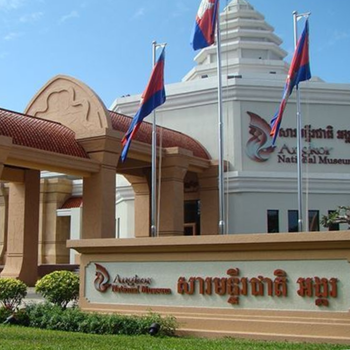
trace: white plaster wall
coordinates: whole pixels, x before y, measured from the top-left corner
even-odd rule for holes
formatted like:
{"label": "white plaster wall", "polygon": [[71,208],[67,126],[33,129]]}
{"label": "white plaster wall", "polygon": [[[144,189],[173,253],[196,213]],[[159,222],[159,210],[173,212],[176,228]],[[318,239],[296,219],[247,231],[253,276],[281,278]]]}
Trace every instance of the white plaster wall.
{"label": "white plaster wall", "polygon": [[[288,232],[288,210],[297,210],[297,193],[283,193],[279,193],[239,193],[229,194],[228,207],[230,214],[228,218],[228,231],[230,234],[239,233],[262,233],[267,232],[267,210],[274,209],[279,210],[279,220],[280,232]],[[335,210],[340,203],[344,203],[344,205],[350,205],[350,197],[348,193],[346,194],[334,194],[330,195],[324,194],[318,194],[309,196],[308,210],[318,210],[320,218],[330,210]],[[320,224],[320,231],[328,231],[328,229],[324,228]],[[305,211],[304,216],[304,224],[307,225],[306,221],[307,216]],[[347,229],[347,225],[341,225],[340,229]],[[305,206],[304,210],[307,210]]]}
{"label": "white plaster wall", "polygon": [[[132,200],[129,200],[125,201],[121,201],[116,207],[116,237],[119,238],[133,238],[135,237],[134,232],[134,201]],[[118,232],[118,219],[119,221],[119,235]]]}
{"label": "white plaster wall", "polygon": [[[280,209],[280,232],[288,232],[288,209],[297,209],[297,185],[296,181],[297,167],[296,163],[285,163],[279,162],[278,154],[284,145],[291,149],[296,147],[296,138],[278,138],[275,150],[266,162],[257,162],[249,158],[246,151],[247,142],[252,136],[250,132],[250,118],[247,111],[255,113],[269,123],[280,102],[284,84],[284,80],[280,76],[266,75],[265,79],[255,79],[251,76],[237,79],[223,79],[224,156],[229,166],[229,172],[226,176],[228,185],[228,232],[233,233],[247,233],[266,232],[266,217],[268,209]],[[166,86],[167,102],[157,110],[157,120],[158,124],[187,134],[201,143],[209,152],[213,159],[218,159],[217,122],[217,101],[216,78],[207,78]],[[337,138],[337,131],[350,129],[350,85],[328,84],[316,79],[301,86],[301,93],[303,124],[317,128],[326,129],[328,125],[334,126],[334,139],[312,139],[310,143],[303,141],[303,147],[326,148],[330,149],[330,157],[337,159],[350,159],[350,143]],[[340,205],[350,205],[350,165],[340,164],[303,164],[303,177],[308,179],[303,190],[307,192],[304,203],[304,212],[307,208],[320,211],[320,216]],[[296,128],[296,103],[293,94],[289,100],[282,124],[282,128]],[[138,98],[132,96],[115,101],[116,111],[132,115],[137,110]]]}
{"label": "white plaster wall", "polygon": [[[70,239],[75,240],[76,240],[81,238],[82,218],[82,208],[73,208],[69,210],[71,214],[70,217],[70,231],[71,235]],[[72,264],[76,263],[76,259],[75,257],[77,253],[74,249],[70,249],[70,263]]]}
{"label": "white plaster wall", "polygon": [[116,193],[116,238],[131,238],[135,237],[134,230],[135,225],[134,210],[134,193],[132,188],[130,184],[123,175],[116,175],[116,186],[117,184]]}

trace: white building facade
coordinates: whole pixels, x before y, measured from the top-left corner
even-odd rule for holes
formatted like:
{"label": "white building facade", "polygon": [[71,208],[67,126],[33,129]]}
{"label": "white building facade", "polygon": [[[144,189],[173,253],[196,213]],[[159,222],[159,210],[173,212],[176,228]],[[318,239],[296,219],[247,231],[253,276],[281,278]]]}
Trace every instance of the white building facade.
{"label": "white building facade", "polygon": [[[269,123],[280,102],[289,65],[285,60],[287,53],[280,46],[282,42],[274,33],[274,29],[264,20],[264,16],[258,12],[245,0],[233,0],[220,16],[222,51],[224,138],[224,157],[227,164],[225,175],[226,226],[229,234],[296,231],[298,219],[296,145],[296,102],[294,93],[289,99],[275,148],[271,147]],[[314,77],[309,81],[300,84],[303,124],[303,208],[305,230],[326,230],[319,223],[322,216],[342,205],[350,205],[350,84],[330,84]],[[195,58],[197,64],[184,78],[182,82],[166,86],[167,102],[157,110],[157,122],[162,126],[185,133],[197,140],[204,146],[214,160],[218,158],[216,46],[202,49]],[[122,187],[126,197],[119,195],[118,206],[123,206],[123,210],[116,210],[124,215],[118,218],[119,224],[126,228],[123,232],[131,232],[133,225],[132,196],[125,182]],[[138,108],[140,95],[117,98],[110,109],[122,114],[133,115]]]}

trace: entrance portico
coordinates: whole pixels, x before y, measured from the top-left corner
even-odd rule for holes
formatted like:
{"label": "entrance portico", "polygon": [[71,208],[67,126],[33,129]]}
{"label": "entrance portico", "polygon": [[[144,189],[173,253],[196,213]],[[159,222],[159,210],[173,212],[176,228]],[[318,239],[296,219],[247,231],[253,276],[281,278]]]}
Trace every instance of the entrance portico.
{"label": "entrance portico", "polygon": [[[131,121],[131,118],[107,110],[96,94],[84,84],[77,80],[66,76],[57,76],[47,83],[34,97],[23,114],[0,109],[0,180],[8,184],[8,212],[7,239],[3,239],[0,259],[6,262],[1,276],[20,278],[30,286],[36,282],[38,263],[51,263],[64,262],[64,255],[61,249],[54,248],[65,235],[52,232],[59,229],[59,225],[49,225],[57,220],[56,211],[60,202],[62,203],[70,197],[68,181],[55,185],[63,190],[60,195],[53,196],[52,190],[54,186],[43,180],[40,190],[40,171],[44,170],[66,174],[72,177],[83,179],[83,213],[81,238],[114,238],[116,234],[115,223],[116,174],[125,175],[132,185],[135,193],[135,237],[148,237],[150,230],[149,220],[150,208],[151,126],[147,123],[143,124],[129,151],[129,159],[124,163],[119,162],[121,150],[121,140]],[[160,190],[160,214],[159,235],[184,235],[184,208],[186,175],[193,174],[189,177],[198,184],[192,188],[191,198],[201,201],[206,190],[201,191],[200,179],[215,169],[206,150],[197,142],[186,135],[167,129],[158,129],[163,138],[161,151]],[[207,226],[203,217],[201,227],[209,227],[209,216]],[[40,191],[42,195],[42,201],[40,205]]]}

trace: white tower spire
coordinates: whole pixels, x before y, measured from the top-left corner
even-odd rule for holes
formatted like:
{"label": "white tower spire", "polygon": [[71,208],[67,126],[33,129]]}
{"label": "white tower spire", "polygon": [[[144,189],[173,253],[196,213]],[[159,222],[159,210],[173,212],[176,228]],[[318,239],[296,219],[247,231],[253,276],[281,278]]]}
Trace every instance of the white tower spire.
{"label": "white tower spire", "polygon": [[[261,78],[274,78],[270,74],[280,74],[284,76],[288,73],[288,65],[284,60],[288,53],[280,47],[282,41],[274,32],[274,28],[266,22],[264,16],[245,0],[232,0],[220,15],[221,46],[223,71],[228,72],[228,75],[240,75],[244,76],[253,75],[256,79],[257,75],[266,75]],[[216,75],[216,46],[211,46],[200,51],[195,58],[197,65],[185,76],[184,81],[199,79],[214,76]]]}

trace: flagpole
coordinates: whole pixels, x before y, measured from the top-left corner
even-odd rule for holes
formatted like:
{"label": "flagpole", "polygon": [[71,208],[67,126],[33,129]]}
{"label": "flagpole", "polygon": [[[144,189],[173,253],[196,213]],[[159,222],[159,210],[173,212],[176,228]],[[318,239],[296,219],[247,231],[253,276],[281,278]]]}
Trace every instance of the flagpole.
{"label": "flagpole", "polygon": [[217,64],[218,86],[218,138],[219,160],[219,165],[218,170],[219,174],[218,176],[219,198],[219,234],[222,235],[226,234],[225,221],[224,212],[225,214],[224,188],[224,170],[223,147],[223,127],[222,104],[222,80],[221,57],[221,44],[220,21],[220,13],[218,10],[217,14],[218,15],[216,28],[217,32]]}
{"label": "flagpole", "polygon": [[[302,125],[301,114],[300,95],[299,90],[297,85],[296,87],[297,111],[296,118],[297,116],[297,177],[298,199],[298,231],[301,232],[303,231],[303,204],[302,195],[303,191],[302,184],[302,150],[301,133]],[[296,50],[298,38],[297,22],[299,17],[297,11],[293,12],[294,36],[294,47]]]}
{"label": "flagpole", "polygon": [[[156,129],[156,111],[154,108],[153,112],[152,135],[152,152],[151,175],[151,237],[157,237],[156,216],[156,160],[156,144],[157,140]],[[152,45],[152,67],[154,67],[156,63],[156,58],[157,42],[153,40]]]}
{"label": "flagpole", "polygon": [[[157,191],[157,179],[156,174],[157,156],[156,158],[157,151],[156,147],[157,147],[156,121],[156,109],[154,109],[152,113],[153,118],[152,127],[152,154],[151,177],[151,237],[158,237],[157,218],[157,207],[156,203]],[[152,60],[153,68],[156,64],[156,52],[158,47],[165,47],[166,43],[161,44],[157,44],[157,42],[153,40],[152,45]]]}
{"label": "flagpole", "polygon": [[[297,171],[298,193],[298,232],[304,232],[303,207],[303,197],[302,174],[302,137],[301,133],[302,127],[302,117],[301,110],[300,93],[298,85],[296,85],[297,112]],[[307,17],[311,14],[310,12],[306,13],[298,14],[298,12],[294,10],[293,14],[294,32],[294,43],[295,49],[297,48],[298,38],[297,22],[300,17]]]}

